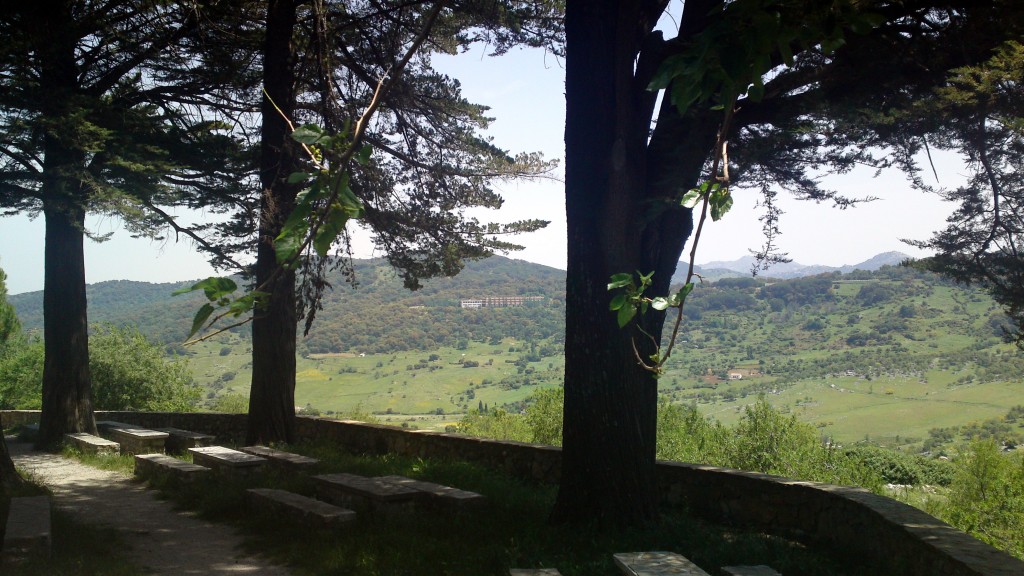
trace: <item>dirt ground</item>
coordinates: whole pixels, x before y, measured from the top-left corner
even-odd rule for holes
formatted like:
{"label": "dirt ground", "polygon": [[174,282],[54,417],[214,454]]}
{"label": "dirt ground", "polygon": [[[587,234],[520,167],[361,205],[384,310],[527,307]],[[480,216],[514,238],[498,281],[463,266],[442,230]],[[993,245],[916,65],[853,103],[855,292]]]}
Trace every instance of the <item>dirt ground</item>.
{"label": "dirt ground", "polygon": [[123,474],[95,469],[57,455],[32,451],[30,444],[19,442],[13,437],[6,438],[17,467],[51,489],[54,495],[54,505],[86,524],[101,524],[120,530],[125,543],[129,546],[128,555],[133,561],[158,575],[232,575],[287,576],[291,573],[285,568],[270,564],[241,549],[242,538],[230,527],[205,521],[186,511],[175,510],[170,503],[158,499],[140,483]]}

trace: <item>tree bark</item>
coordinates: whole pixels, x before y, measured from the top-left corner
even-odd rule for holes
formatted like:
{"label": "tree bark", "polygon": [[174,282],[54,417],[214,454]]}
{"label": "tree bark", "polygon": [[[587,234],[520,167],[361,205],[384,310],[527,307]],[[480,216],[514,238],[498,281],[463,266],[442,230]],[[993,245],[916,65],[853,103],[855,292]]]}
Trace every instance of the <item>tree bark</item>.
{"label": "tree bark", "polygon": [[255,280],[258,287],[273,279],[272,283],[262,288],[271,293],[268,306],[256,312],[252,326],[252,351],[253,371],[250,394],[247,437],[248,443],[290,442],[294,440],[297,318],[296,314],[294,270],[282,269],[277,262],[273,242],[294,207],[297,187],[286,183],[287,176],[297,169],[296,144],[290,139],[290,130],[283,114],[291,119],[295,108],[295,47],[291,37],[296,23],[297,3],[293,0],[271,0],[268,4],[266,35],[264,50],[264,86],[266,91],[262,105],[261,172],[262,195]]}
{"label": "tree bark", "polygon": [[[644,525],[656,520],[658,507],[655,472],[657,405],[657,380],[638,364],[634,348],[644,360],[656,351],[656,344],[633,327],[619,328],[607,305],[612,295],[605,289],[612,274],[623,272],[654,272],[654,284],[649,295],[665,295],[692,225],[691,212],[670,203],[698,180],[708,149],[708,126],[714,125],[699,118],[682,118],[670,106],[663,107],[655,133],[648,139],[655,97],[646,90],[647,79],[637,73],[645,42],[660,42],[660,36],[647,36],[660,10],[651,10],[656,3],[640,1],[592,0],[566,3],[566,211],[568,234],[565,392],[562,472],[558,496],[551,518],[555,522],[595,522],[605,528]],[[651,310],[637,322],[659,342],[665,315]]]}
{"label": "tree bark", "polygon": [[91,397],[91,382],[89,368],[87,309],[84,257],[85,206],[88,194],[84,183],[85,153],[75,148],[75,140],[81,121],[74,117],[75,88],[78,80],[75,59],[76,35],[71,32],[70,7],[59,2],[46,16],[53,37],[40,48],[40,80],[46,100],[40,105],[45,117],[54,119],[46,131],[44,146],[44,173],[41,192],[45,222],[44,276],[44,362],[40,432],[36,445],[51,450],[62,442],[64,434],[71,432],[96,432]]}
{"label": "tree bark", "polygon": [[2,418],[0,418],[0,495],[11,495],[23,482],[20,476],[17,472],[7,446],[5,437],[2,435],[3,427]]}

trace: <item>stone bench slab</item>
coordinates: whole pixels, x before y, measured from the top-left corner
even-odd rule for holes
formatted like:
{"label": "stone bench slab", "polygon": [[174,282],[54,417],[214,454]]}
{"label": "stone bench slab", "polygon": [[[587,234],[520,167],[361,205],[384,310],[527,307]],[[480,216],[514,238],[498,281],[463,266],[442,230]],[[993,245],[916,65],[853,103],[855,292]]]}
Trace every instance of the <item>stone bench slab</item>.
{"label": "stone bench slab", "polygon": [[114,454],[118,453],[120,449],[120,445],[116,442],[83,432],[84,433],[69,433],[65,435],[66,441],[74,448],[84,453],[107,454]]}
{"label": "stone bench slab", "polygon": [[509,576],[561,576],[561,573],[557,569],[551,568],[545,569],[510,569]]}
{"label": "stone bench slab", "polygon": [[164,432],[139,428],[108,428],[108,435],[120,444],[120,450],[122,454],[147,454],[163,452],[169,435]]}
{"label": "stone bench slab", "polygon": [[183,461],[164,454],[147,454],[135,455],[135,475],[144,478],[150,478],[161,475],[166,475],[178,481],[187,482],[203,477],[210,472],[209,468],[196,464]]}
{"label": "stone bench slab", "polygon": [[208,467],[222,473],[246,473],[260,470],[266,462],[264,458],[222,446],[188,448],[193,457],[193,461],[197,464]]}
{"label": "stone bench slab", "polygon": [[730,566],[722,567],[723,576],[781,576],[781,574],[769,566],[763,565],[756,565],[754,566]]}
{"label": "stone bench slab", "polygon": [[96,422],[97,429],[101,435],[108,435],[110,430],[115,428],[124,429],[142,428],[139,426],[116,421],[103,420]]}
{"label": "stone bench slab", "polygon": [[485,497],[477,493],[430,482],[412,479],[397,475],[379,477],[380,480],[415,489],[428,494],[431,498],[458,506],[480,505],[487,501]]}
{"label": "stone bench slab", "polygon": [[49,496],[20,497],[11,498],[2,548],[3,562],[13,564],[32,556],[50,557],[51,548],[51,506]]}
{"label": "stone bench slab", "polygon": [[277,465],[287,469],[296,470],[308,469],[314,467],[320,463],[318,459],[275,449],[269,447],[256,445],[243,447],[239,449],[240,451],[264,458],[271,464]]}
{"label": "stone bench slab", "polygon": [[307,524],[311,523],[326,527],[338,525],[353,521],[356,517],[356,512],[318,500],[283,490],[262,488],[253,488],[246,490],[246,499],[252,509],[269,511],[275,514],[289,517],[298,523]]}
{"label": "stone bench slab", "polygon": [[371,505],[406,503],[427,497],[426,493],[409,487],[396,484],[377,478],[372,478],[346,473],[331,474],[312,476],[317,484],[317,494],[327,500],[340,504],[367,503]]}
{"label": "stone bench slab", "polygon": [[682,555],[670,552],[655,552],[618,553],[613,555],[614,562],[623,574],[630,576],[711,576]]}
{"label": "stone bench slab", "polygon": [[165,444],[166,451],[170,453],[178,453],[185,452],[188,448],[210,446],[214,441],[214,436],[171,427],[165,428],[157,428],[156,431],[168,434]]}

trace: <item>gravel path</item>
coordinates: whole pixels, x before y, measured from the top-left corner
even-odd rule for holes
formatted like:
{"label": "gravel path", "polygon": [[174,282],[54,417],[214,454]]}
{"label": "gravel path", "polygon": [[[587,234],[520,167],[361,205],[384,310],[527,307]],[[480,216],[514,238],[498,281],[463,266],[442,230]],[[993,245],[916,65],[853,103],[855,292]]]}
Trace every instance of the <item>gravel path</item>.
{"label": "gravel path", "polygon": [[158,575],[234,575],[289,576],[289,570],[270,564],[244,551],[241,546],[241,537],[230,527],[205,521],[186,511],[174,510],[170,503],[158,499],[141,484],[122,474],[96,469],[57,455],[32,451],[31,446],[8,436],[7,441],[17,468],[30,473],[34,479],[48,486],[53,492],[55,506],[70,513],[85,523],[102,524],[118,529],[129,548],[128,554],[133,561]]}

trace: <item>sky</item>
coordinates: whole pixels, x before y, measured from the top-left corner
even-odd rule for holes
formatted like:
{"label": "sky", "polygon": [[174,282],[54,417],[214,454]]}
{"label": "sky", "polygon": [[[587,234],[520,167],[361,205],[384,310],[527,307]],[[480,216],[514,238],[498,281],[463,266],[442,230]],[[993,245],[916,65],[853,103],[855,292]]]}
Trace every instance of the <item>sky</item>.
{"label": "sky", "polygon": [[[782,236],[778,238],[779,249],[799,264],[839,266],[862,262],[881,252],[900,251],[912,256],[925,255],[900,239],[926,239],[942,227],[953,207],[935,197],[911,190],[902,175],[894,172],[874,179],[869,171],[826,180],[826,185],[850,197],[874,196],[881,199],[842,211],[826,203],[800,202],[780,194]],[[542,50],[514,50],[501,57],[489,57],[482,46],[457,56],[434,56],[434,64],[440,70],[460,80],[466,99],[489,107],[493,121],[487,132],[497,145],[512,152],[540,151],[548,158],[563,158],[564,98],[564,64]],[[114,217],[90,217],[87,224],[96,233],[114,232],[112,239],[102,243],[86,242],[86,275],[88,283],[123,279],[156,282],[193,280],[217,274],[186,240],[157,242],[131,238]],[[566,261],[566,235],[561,166],[548,179],[500,184],[497,188],[506,200],[501,210],[473,212],[481,221],[507,222],[531,217],[552,221],[546,229],[513,239],[526,248],[507,256],[563,269]],[[43,289],[43,218],[0,217],[0,266],[7,274],[7,285],[10,295]],[[756,191],[734,189],[734,207],[721,221],[707,224],[698,249],[697,263],[734,260],[749,254],[763,244]],[[952,186],[959,180],[957,160],[944,158],[939,164],[940,185]],[[356,234],[356,258],[375,256],[365,235]],[[203,214],[181,214],[193,218],[204,218]]]}

